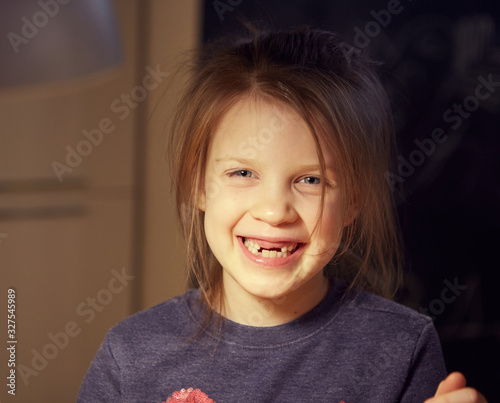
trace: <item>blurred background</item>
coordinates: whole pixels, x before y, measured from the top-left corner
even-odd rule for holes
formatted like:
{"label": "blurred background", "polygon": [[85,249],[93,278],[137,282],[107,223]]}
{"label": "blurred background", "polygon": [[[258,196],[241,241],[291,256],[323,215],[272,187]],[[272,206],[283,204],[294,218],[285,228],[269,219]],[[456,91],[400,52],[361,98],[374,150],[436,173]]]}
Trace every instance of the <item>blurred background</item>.
{"label": "blurred background", "polygon": [[[387,173],[388,185],[394,186],[406,245],[406,277],[398,300],[432,317],[440,335],[449,372],[458,369],[492,402],[500,400],[496,387],[500,381],[500,306],[497,296],[499,262],[497,256],[500,222],[500,55],[498,31],[500,12],[496,3],[484,1],[402,1],[270,0],[109,0],[21,0],[0,4],[0,285],[6,302],[8,289],[16,290],[16,397],[8,395],[6,385],[0,389],[0,401],[74,401],[83,376],[106,331],[127,316],[183,292],[185,285],[183,247],[169,189],[169,174],[165,151],[165,130],[178,96],[178,86],[186,77],[182,70],[183,56],[202,42],[243,30],[242,23],[249,22],[268,27],[287,27],[307,24],[342,33],[347,50],[367,53],[380,62],[379,72],[392,102],[400,150],[395,168]],[[2,378],[9,375],[7,350],[0,352]],[[0,332],[7,339],[6,318],[1,313]]]}

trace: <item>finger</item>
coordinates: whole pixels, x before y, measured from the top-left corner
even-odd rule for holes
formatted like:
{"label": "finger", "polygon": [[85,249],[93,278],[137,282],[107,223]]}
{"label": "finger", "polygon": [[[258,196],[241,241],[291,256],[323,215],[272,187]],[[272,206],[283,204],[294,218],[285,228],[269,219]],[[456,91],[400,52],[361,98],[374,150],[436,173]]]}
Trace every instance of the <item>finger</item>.
{"label": "finger", "polygon": [[426,401],[425,403],[487,403],[487,402],[484,396],[476,390],[472,388],[463,388],[446,394],[438,396]]}
{"label": "finger", "polygon": [[459,372],[453,372],[446,377],[439,385],[435,395],[437,397],[454,391],[465,388],[466,384],[466,380],[464,376]]}

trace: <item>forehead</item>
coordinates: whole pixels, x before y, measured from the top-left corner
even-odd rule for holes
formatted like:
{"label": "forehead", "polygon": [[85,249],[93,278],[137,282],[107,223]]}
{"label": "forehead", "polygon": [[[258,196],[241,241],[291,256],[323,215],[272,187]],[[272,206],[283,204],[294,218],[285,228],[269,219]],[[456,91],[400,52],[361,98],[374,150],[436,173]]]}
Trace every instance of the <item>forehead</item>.
{"label": "forehead", "polygon": [[[308,163],[318,163],[318,158],[315,140],[309,126],[299,114],[290,106],[276,100],[266,99],[259,97],[246,97],[237,101],[222,118],[215,133],[210,146],[210,154],[216,154],[215,158],[223,158],[229,156],[234,156],[242,158],[253,158],[263,156],[279,158],[286,158],[292,162],[303,159],[307,159]],[[327,165],[332,165],[334,161],[333,154],[326,145],[325,141],[320,136],[319,140],[322,153]]]}

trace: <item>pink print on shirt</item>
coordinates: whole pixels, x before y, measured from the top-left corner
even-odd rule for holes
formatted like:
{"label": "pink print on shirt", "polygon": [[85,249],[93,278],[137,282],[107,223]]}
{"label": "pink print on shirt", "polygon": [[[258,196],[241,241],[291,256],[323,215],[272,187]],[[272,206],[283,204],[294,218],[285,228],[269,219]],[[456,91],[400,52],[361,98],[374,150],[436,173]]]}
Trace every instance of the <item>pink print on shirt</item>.
{"label": "pink print on shirt", "polygon": [[167,400],[161,403],[215,403],[215,401],[211,399],[204,393],[199,389],[188,388],[190,389],[182,389],[173,393]]}
{"label": "pink print on shirt", "polygon": [[[173,393],[167,400],[160,403],[215,403],[215,401],[210,398],[204,393],[199,389],[187,388],[189,389],[182,389]],[[339,403],[345,403],[343,400]]]}

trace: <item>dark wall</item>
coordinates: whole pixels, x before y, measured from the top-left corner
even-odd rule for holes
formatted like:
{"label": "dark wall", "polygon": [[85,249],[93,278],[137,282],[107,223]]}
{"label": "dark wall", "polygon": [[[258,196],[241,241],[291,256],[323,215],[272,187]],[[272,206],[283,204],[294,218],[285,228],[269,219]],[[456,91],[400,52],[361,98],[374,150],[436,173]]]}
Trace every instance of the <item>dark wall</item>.
{"label": "dark wall", "polygon": [[241,21],[263,23],[270,27],[287,27],[307,24],[342,33],[347,43],[381,61],[380,74],[393,105],[397,134],[400,145],[397,168],[388,176],[388,184],[401,184],[403,191],[396,194],[405,241],[407,258],[405,285],[400,296],[401,302],[433,317],[440,336],[449,372],[457,369],[464,372],[470,384],[483,392],[490,401],[500,401],[496,387],[500,382],[500,305],[499,301],[500,201],[500,50],[498,34],[500,7],[494,1],[433,1],[289,0],[285,1],[207,0],[205,4],[203,33],[206,40],[242,29]]}

